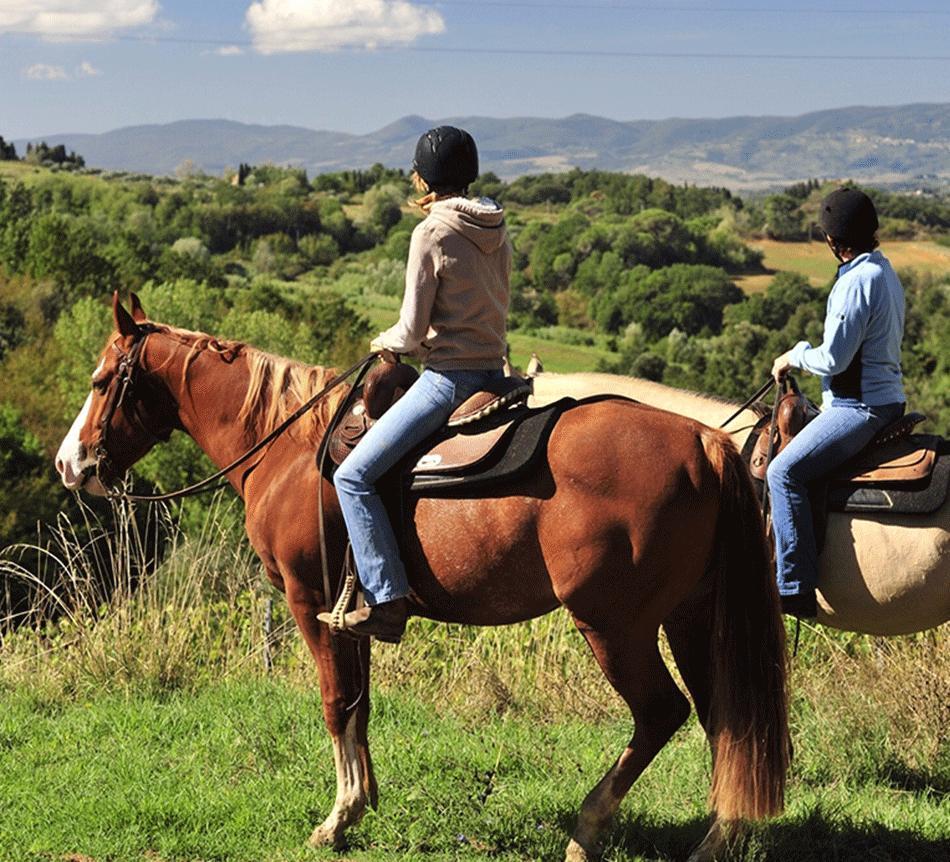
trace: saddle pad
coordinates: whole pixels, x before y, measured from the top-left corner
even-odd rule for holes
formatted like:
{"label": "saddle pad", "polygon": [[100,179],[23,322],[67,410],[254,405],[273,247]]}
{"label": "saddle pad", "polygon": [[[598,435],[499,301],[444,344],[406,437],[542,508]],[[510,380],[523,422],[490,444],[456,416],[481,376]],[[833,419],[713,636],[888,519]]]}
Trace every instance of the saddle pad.
{"label": "saddle pad", "polygon": [[477,433],[458,433],[439,442],[420,457],[411,471],[414,474],[451,472],[473,467],[486,458],[499,441],[512,426],[514,419],[509,419],[503,423]]}
{"label": "saddle pad", "polygon": [[429,496],[447,494],[452,496],[489,485],[515,479],[534,467],[545,454],[547,440],[557,419],[563,411],[578,402],[571,398],[565,398],[541,408],[526,409],[499,426],[501,433],[495,437],[495,443],[478,461],[455,470],[425,468],[427,456],[439,452],[441,446],[467,435],[456,435],[430,449],[414,453],[408,462],[412,465],[410,491]]}
{"label": "saddle pad", "polygon": [[847,512],[882,512],[892,514],[929,514],[938,510],[947,498],[950,487],[950,453],[938,457],[935,467],[930,475],[913,483],[889,483],[885,485],[857,484],[838,485],[830,487],[828,497],[828,507],[830,511]]}
{"label": "saddle pad", "polygon": [[932,471],[936,462],[939,439],[932,435],[911,435],[863,452],[832,473],[831,481],[838,483],[860,483],[911,482],[926,478]]}

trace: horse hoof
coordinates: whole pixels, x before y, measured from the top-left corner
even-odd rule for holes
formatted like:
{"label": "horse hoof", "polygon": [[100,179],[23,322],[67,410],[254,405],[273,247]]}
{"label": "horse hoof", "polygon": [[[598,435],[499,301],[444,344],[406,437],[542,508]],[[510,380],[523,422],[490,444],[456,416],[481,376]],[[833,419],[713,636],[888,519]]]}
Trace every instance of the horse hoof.
{"label": "horse hoof", "polygon": [[571,839],[566,849],[565,856],[565,862],[595,862],[601,858],[599,853],[586,849],[573,839]]}
{"label": "horse hoof", "polygon": [[341,850],[345,848],[346,844],[345,833],[341,830],[331,828],[324,825],[315,828],[310,837],[308,842],[311,846],[316,848],[331,847],[335,850]]}

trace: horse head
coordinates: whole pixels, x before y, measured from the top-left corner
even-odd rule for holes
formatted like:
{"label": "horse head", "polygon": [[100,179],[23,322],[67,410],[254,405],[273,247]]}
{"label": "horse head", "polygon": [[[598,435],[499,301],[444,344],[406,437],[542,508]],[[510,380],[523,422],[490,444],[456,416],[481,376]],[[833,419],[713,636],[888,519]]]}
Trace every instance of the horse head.
{"label": "horse head", "polygon": [[137,296],[131,295],[131,313],[123,307],[116,292],[113,296],[113,312],[115,327],[100,355],[98,364],[91,377],[91,390],[58,451],[55,463],[64,485],[71,490],[86,490],[95,495],[107,495],[131,466],[144,456],[156,443],[166,440],[174,428],[179,427],[176,406],[162,383],[144,368],[143,355],[147,338],[160,329],[148,321]]}

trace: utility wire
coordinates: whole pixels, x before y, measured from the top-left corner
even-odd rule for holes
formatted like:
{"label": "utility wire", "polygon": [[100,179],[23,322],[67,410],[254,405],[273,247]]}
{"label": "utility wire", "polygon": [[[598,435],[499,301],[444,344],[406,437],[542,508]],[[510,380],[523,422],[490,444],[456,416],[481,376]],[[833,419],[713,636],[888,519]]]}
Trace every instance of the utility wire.
{"label": "utility wire", "polygon": [[477,4],[463,0],[412,0],[413,5],[436,7],[466,7],[472,9],[484,6],[499,8],[556,10],[561,9],[590,11],[597,10],[643,12],[655,12],[780,14],[784,15],[813,14],[853,15],[863,17],[871,15],[950,15],[950,9],[889,9],[802,7],[721,6],[634,4],[614,2],[572,3],[544,2],[525,2],[521,0],[510,2],[503,0],[480,0]]}
{"label": "utility wire", "polygon": [[617,58],[685,59],[813,60],[846,61],[950,61],[950,55],[886,55],[876,54],[868,55],[846,54],[823,55],[818,54],[764,53],[698,52],[677,52],[565,49],[491,48],[460,47],[452,48],[410,46],[402,49],[378,49],[383,50],[403,50],[421,53],[513,54],[518,55],[593,57]]}
{"label": "utility wire", "polygon": [[[580,57],[598,58],[772,60],[779,61],[886,61],[907,62],[926,61],[943,62],[950,61],[950,55],[817,54],[809,53],[732,52],[604,50],[553,48],[478,47],[466,46],[410,46],[382,46],[371,49],[358,46],[334,49],[334,53],[395,53],[399,52],[457,54]],[[253,41],[186,37],[120,34],[107,37],[68,37],[71,42],[88,41],[97,42],[110,41],[250,48],[256,46]],[[32,31],[6,31],[10,35],[36,36]],[[58,38],[66,38],[66,34],[41,34]]]}

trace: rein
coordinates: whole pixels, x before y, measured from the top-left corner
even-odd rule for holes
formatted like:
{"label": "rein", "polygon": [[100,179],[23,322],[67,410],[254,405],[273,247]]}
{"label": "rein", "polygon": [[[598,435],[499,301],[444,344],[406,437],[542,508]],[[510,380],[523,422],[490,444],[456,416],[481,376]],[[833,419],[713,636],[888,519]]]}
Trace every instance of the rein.
{"label": "rein", "polygon": [[[246,462],[280,436],[333,390],[357,373],[356,385],[332,418],[321,442],[317,464],[322,474],[327,455],[329,438],[355,396],[356,387],[364,378],[368,369],[381,356],[378,350],[370,353],[336,376],[262,439],[231,463],[212,475],[187,487],[168,493],[152,495],[138,495],[115,489],[105,475],[108,471],[115,475],[107,449],[108,430],[115,415],[122,406],[134,385],[135,372],[141,368],[139,361],[149,335],[160,331],[145,324],[140,329],[140,337],[136,338],[128,353],[122,356],[108,393],[106,407],[98,424],[99,435],[92,449],[96,458],[95,474],[110,498],[133,502],[163,502],[208,492],[224,486],[229,473]],[[321,564],[326,603],[328,608],[333,606],[325,535],[323,493],[323,482],[318,482],[318,499]],[[351,597],[356,585],[356,575],[348,558],[343,565],[351,571],[346,575],[343,593]],[[349,714],[366,696],[366,680],[361,673],[359,689],[355,700],[344,708]],[[157,434],[148,428],[136,411],[132,418],[150,436],[158,440],[167,439],[171,432]],[[361,662],[362,645],[357,643],[357,665]],[[333,637],[330,643],[335,653],[338,647]]]}
{"label": "rein", "polygon": [[[344,382],[354,373],[362,370],[377,359],[377,352],[369,354],[335,377],[317,393],[305,402],[266,436],[230,464],[209,477],[184,488],[163,494],[149,495],[130,494],[122,490],[113,490],[113,483],[105,480],[105,472],[109,467],[110,461],[106,445],[109,426],[114,416],[125,400],[134,382],[134,373],[139,367],[138,362],[148,336],[157,331],[153,329],[143,330],[143,337],[135,341],[129,351],[120,361],[117,374],[111,386],[107,406],[99,423],[99,437],[94,446],[96,476],[111,498],[132,502],[161,502],[187,497],[217,489],[224,484],[229,473],[246,462],[281,435],[292,425],[305,415],[315,404]],[[152,436],[158,439],[164,439],[149,431]],[[141,425],[141,419],[135,417]]]}
{"label": "rein", "polygon": [[[768,431],[768,445],[765,468],[767,470],[773,459],[775,452],[775,434],[779,407],[783,396],[789,391],[799,394],[800,390],[793,377],[787,375],[777,387],[771,413]],[[735,412],[718,427],[722,429],[744,410],[766,393],[775,383],[774,379],[770,377],[768,381]],[[768,480],[763,482],[761,513],[767,536],[771,533],[768,519],[770,498]],[[798,656],[799,642],[802,621],[800,617],[796,617],[795,624],[795,633],[792,657]]]}
{"label": "rein", "polygon": [[761,387],[732,414],[723,422],[717,428],[722,429],[749,407],[753,403],[761,398],[775,383],[774,379],[770,376],[766,383]]}

